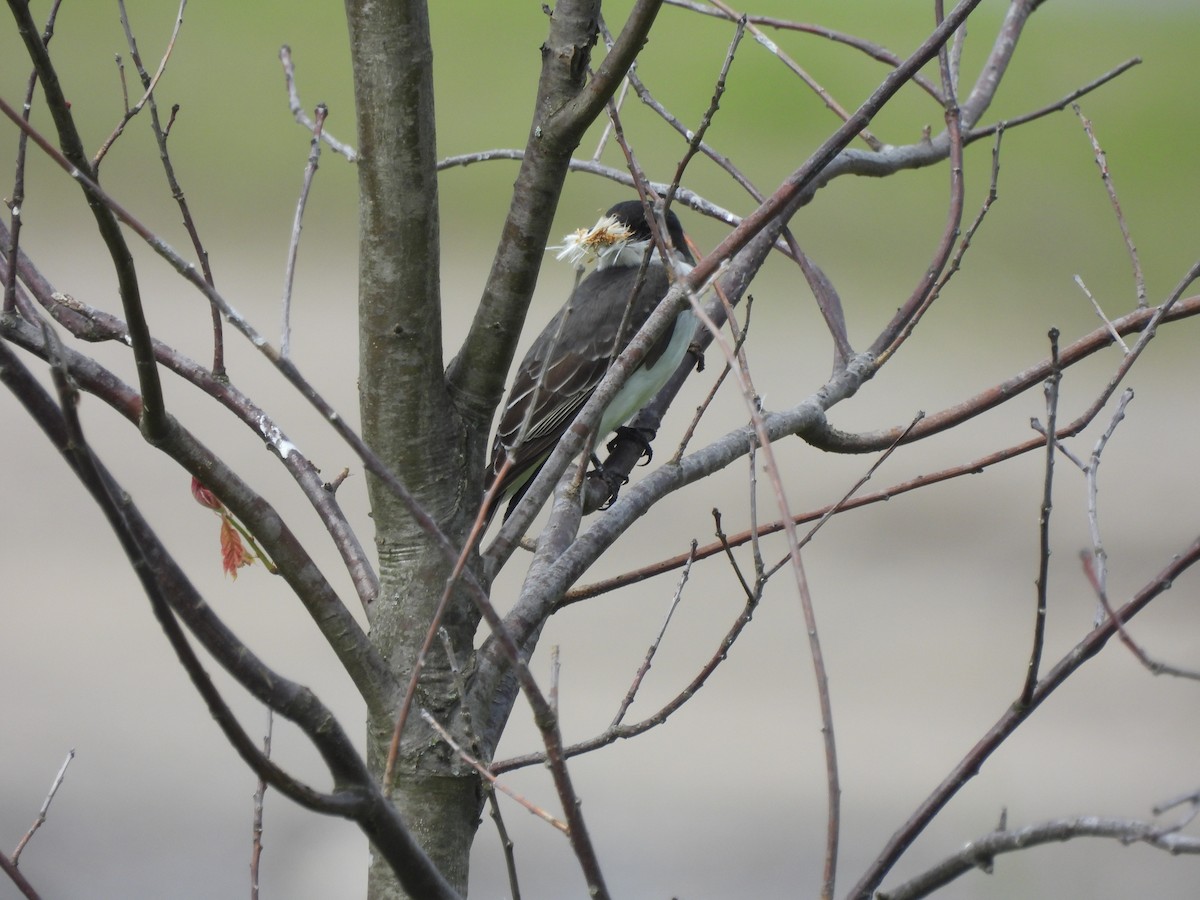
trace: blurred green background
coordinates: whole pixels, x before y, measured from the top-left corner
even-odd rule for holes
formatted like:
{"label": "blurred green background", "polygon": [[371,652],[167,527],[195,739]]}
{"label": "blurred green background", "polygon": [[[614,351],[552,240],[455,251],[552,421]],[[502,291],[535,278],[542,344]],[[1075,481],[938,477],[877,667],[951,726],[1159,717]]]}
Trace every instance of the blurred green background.
{"label": "blurred green background", "polygon": [[[253,781],[215,729],[169,654],[103,522],[6,393],[0,400],[0,460],[6,473],[4,626],[1,630],[0,842],[12,847],[33,817],[68,747],[79,750],[47,825],[26,851],[22,868],[47,896],[212,898],[245,891]],[[806,557],[831,670],[844,782],[843,887],[1015,695],[1027,651],[1042,461],[1034,459],[833,521]],[[825,801],[818,727],[794,590],[776,583],[747,633],[702,695],[664,728],[575,764],[585,803],[614,894],[626,897],[786,897],[816,893]],[[1068,110],[1004,135],[998,199],[952,287],[884,374],[830,417],[843,429],[884,428],[961,400],[1044,357],[1049,326],[1071,340],[1098,323],[1071,276],[1081,275],[1111,317],[1133,306],[1131,266],[1083,130]],[[285,254],[309,140],[288,112],[277,49],[291,45],[304,105],[329,104],[328,131],[354,144],[352,89],[340,5],[192,3],[157,98],[181,107],[170,137],[173,160],[225,296],[274,341]],[[1145,62],[1081,102],[1102,144],[1145,270],[1151,303],[1160,301],[1197,257],[1196,76],[1200,13],[1193,2],[1110,3],[1050,0],[1032,18],[986,123],[1044,106],[1135,55]],[[1197,784],[1195,691],[1152,679],[1113,647],[1018,735],[916,846],[897,874],[911,874],[991,828],[1007,806],[1011,825],[1079,812],[1148,818],[1150,804]],[[1194,325],[1168,327],[1134,374],[1139,397],[1106,460],[1104,494],[1114,597],[1136,589],[1196,532]],[[208,598],[266,660],[317,690],[355,733],[363,713],[353,690],[294,602],[259,570],[227,583],[217,569],[216,522],[189,500],[186,478],[143,448],[134,430],[88,398],[82,412],[98,448],[172,543]],[[921,277],[944,224],[947,171],[941,166],[884,179],[840,179],[793,221],[796,236],[841,292],[855,346],[863,347]],[[546,21],[540,2],[433,3],[439,157],[524,144]],[[355,170],[326,150],[306,213],[294,301],[293,356],[340,411],[355,413]],[[563,647],[563,723],[572,741],[604,728],[661,619],[673,585],[665,578],[558,616],[544,639]],[[708,140],[768,192],[838,125],[820,101],[747,36]],[[1195,897],[1195,863],[1136,848],[1080,843],[999,860],[996,877],[967,876],[943,897]],[[446,358],[453,354],[478,300],[517,168],[511,161],[447,170],[441,177]],[[774,260],[756,282],[750,361],[768,409],[796,403],[824,381],[832,351],[795,268]],[[34,153],[29,164],[23,246],[61,290],[116,310],[115,284],[77,188]],[[353,827],[307,815],[269,794],[263,884],[268,896],[296,898],[361,896],[366,845]],[[115,55],[129,58],[114,3],[64,4],[51,47],[89,148],[101,144],[123,111]],[[690,127],[706,107],[732,31],[728,23],[666,7],[638,66],[649,88]],[[593,575],[615,573],[711,538],[710,508],[719,504],[731,529],[747,524],[742,466],[648,515]],[[729,572],[709,566],[671,628],[635,715],[666,699],[710,656],[740,604]],[[324,570],[352,597],[322,534],[255,436],[230,427],[221,410],[169,379],[168,402],[187,425],[244,469],[319,550]],[[363,488],[354,459],[241,340],[230,338],[230,369],[327,473],[354,469],[340,496],[369,537]],[[749,10],[853,32],[905,55],[932,27],[932,5],[900,0],[759,3]],[[1050,660],[1088,629],[1095,606],[1073,560],[1088,540],[1080,478],[1060,463]],[[102,166],[106,188],[178,249],[188,247],[143,116],[133,120]],[[1037,392],[960,431],[900,452],[871,484],[877,488],[1023,440],[1043,401]],[[207,307],[147,251],[136,248],[154,332],[201,360],[209,343]],[[528,897],[581,897],[584,888],[562,839],[514,808],[509,815]],[[882,66],[812,35],[769,33],[846,107],[856,107],[886,73]],[[837,500],[868,463],[780,445],[791,503],[800,510]],[[1195,584],[1187,580],[1138,622],[1160,657],[1200,667]],[[622,112],[628,138],[653,179],[668,180],[682,149],[675,136],[632,98]],[[941,125],[941,109],[909,88],[871,126],[884,141],[902,145]],[[624,191],[592,176],[570,178],[555,233],[588,224]],[[174,24],[175,2],[132,0],[126,4],[147,66],[155,66]],[[476,844],[472,896],[505,897],[500,852],[486,823]],[[0,25],[0,91],[11,104],[22,98],[29,67],[10,23]],[[684,183],[741,215],[754,207],[712,164],[697,160]],[[1073,412],[1085,405],[1118,362],[1110,352],[1067,374],[1062,401]],[[1007,5],[989,0],[971,21],[962,71],[970,82]],[[979,141],[966,153],[967,220],[987,194],[992,141]],[[547,265],[529,321],[540,323],[560,305],[573,275]],[[275,752],[322,787],[321,768],[295,732],[279,724]],[[698,436],[714,437],[746,419],[728,391]],[[694,383],[663,432],[678,435],[717,367]],[[518,709],[501,756],[537,745],[524,711]],[[685,212],[683,222],[702,248],[715,245],[725,228]],[[554,806],[549,785],[536,770],[511,778],[534,801]],[[11,172],[17,132],[0,130],[0,173]],[[120,348],[97,347],[104,362],[132,378]],[[606,21],[619,28],[630,3],[608,3]],[[263,714],[243,698],[246,726],[259,731]],[[512,572],[497,585],[498,603],[516,587]],[[48,128],[38,99],[32,120]],[[594,152],[596,128],[578,154]]]}

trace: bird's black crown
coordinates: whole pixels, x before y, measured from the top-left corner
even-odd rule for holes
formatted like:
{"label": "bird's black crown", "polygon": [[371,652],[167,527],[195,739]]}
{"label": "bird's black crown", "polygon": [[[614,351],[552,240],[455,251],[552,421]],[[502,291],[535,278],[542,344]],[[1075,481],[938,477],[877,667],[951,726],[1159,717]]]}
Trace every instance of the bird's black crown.
{"label": "bird's black crown", "polygon": [[[629,242],[652,241],[652,232],[647,219],[645,205],[639,200],[630,200],[617,203],[608,210],[605,215],[616,219],[632,232]],[[673,211],[667,210],[664,217],[670,242],[675,250],[689,262],[695,263],[687,247],[682,226],[678,218]]]}

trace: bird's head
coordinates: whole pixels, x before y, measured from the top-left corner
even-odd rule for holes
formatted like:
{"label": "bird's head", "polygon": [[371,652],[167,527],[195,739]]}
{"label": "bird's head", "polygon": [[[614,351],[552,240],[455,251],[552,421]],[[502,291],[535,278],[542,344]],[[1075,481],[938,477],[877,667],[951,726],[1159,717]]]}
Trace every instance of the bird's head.
{"label": "bird's head", "polygon": [[[614,204],[590,229],[580,229],[564,238],[562,244],[547,249],[558,251],[556,258],[578,264],[596,260],[597,269],[619,266],[640,266],[648,248],[653,244],[652,232],[643,204],[637,199]],[[682,227],[676,215],[668,210],[665,215],[667,233],[663,238],[672,246],[676,261],[691,266],[695,263],[687,247]],[[651,263],[660,262],[658,254],[652,254]]]}

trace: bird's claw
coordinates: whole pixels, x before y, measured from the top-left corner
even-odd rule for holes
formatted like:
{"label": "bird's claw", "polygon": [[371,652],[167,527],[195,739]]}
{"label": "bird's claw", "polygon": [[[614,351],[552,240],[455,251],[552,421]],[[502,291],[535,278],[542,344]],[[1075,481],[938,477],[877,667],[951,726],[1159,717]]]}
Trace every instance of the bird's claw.
{"label": "bird's claw", "polygon": [[624,439],[631,440],[640,446],[642,451],[639,461],[639,465],[648,465],[652,459],[653,455],[650,441],[654,435],[654,431],[626,426],[619,426],[615,432],[615,437],[606,445],[606,449],[611,453],[615,451],[617,444]]}
{"label": "bird's claw", "polygon": [[601,510],[608,509],[617,498],[620,488],[629,481],[628,477],[619,474],[614,470],[607,469],[593,453],[591,460],[594,468],[588,474],[588,478],[595,478],[602,481],[607,491],[606,498],[597,509]]}

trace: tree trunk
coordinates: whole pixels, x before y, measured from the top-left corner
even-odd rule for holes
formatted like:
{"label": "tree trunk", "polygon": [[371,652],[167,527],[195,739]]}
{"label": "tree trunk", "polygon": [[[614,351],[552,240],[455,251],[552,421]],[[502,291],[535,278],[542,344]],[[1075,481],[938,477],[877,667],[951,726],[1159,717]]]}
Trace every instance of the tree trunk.
{"label": "tree trunk", "polygon": [[[395,781],[394,799],[414,837],[449,882],[463,895],[467,894],[470,850],[480,816],[479,778],[472,772],[453,771],[442,774],[400,774]],[[409,897],[402,889],[388,863],[372,850],[368,878],[368,899],[373,900],[396,900]],[[373,772],[383,774],[395,716],[371,717],[368,734],[368,764]],[[414,755],[407,749],[402,764],[408,765]],[[414,723],[422,734],[428,732],[420,721]]]}
{"label": "tree trunk", "polygon": [[[432,66],[427,8],[421,0],[346,1],[358,118],[360,210],[359,259],[360,396],[363,437],[452,541],[460,544],[476,504],[464,502],[463,482],[469,457],[464,428],[445,387],[440,313],[438,207]],[[415,837],[452,884],[466,894],[470,846],[480,813],[478,777],[435,737],[418,713],[424,707],[461,738],[464,730],[457,713],[461,691],[440,641],[429,654],[397,762],[394,797]],[[402,685],[406,685],[452,566],[386,486],[372,478],[368,484],[379,555],[381,590],[372,607],[371,638]],[[368,759],[372,772],[382,781],[401,696],[369,711]],[[453,605],[443,623],[454,649],[454,662],[469,673],[477,617],[470,603]],[[389,867],[372,857],[367,895],[374,899],[405,897]]]}

